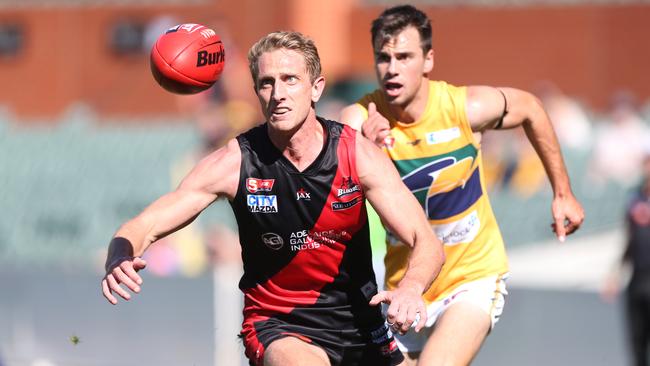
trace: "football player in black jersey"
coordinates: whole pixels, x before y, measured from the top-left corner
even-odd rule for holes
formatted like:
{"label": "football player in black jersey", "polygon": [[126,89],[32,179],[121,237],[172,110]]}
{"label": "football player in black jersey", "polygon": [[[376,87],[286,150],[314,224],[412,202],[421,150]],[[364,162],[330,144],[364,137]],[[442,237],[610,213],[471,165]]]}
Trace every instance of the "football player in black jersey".
{"label": "football player in black jersey", "polygon": [[[316,116],[314,107],[324,89],[325,80],[321,75],[318,53],[312,41],[298,32],[275,32],[264,37],[249,50],[249,61],[254,85],[266,122],[232,140],[200,161],[175,190],[159,198],[137,216],[121,226],[110,242],[102,286],[103,294],[110,303],[117,304],[117,296],[127,300],[141,291],[142,279],[137,272],[147,266],[141,255],[155,241],[187,225],[215,200],[225,196],[230,202],[238,222],[244,269],[240,287],[245,297],[243,330],[241,334],[251,365],[399,365],[403,360],[391,332],[406,332],[413,326],[417,332],[427,320],[421,296],[437,275],[444,261],[441,244],[432,232],[416,199],[404,185],[391,162],[372,142],[362,138],[351,128]],[[365,206],[366,197],[375,208],[384,223],[411,248],[409,264],[398,287],[391,291],[378,291],[373,271]],[[381,302],[387,304],[385,322],[378,306]]]}

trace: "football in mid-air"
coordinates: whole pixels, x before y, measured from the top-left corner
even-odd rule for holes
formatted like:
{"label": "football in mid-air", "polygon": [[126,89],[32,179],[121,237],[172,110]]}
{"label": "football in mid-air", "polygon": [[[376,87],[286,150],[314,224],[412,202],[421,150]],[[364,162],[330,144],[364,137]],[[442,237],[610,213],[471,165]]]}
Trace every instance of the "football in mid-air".
{"label": "football in mid-air", "polygon": [[158,38],[151,51],[150,62],[151,70],[155,79],[164,89],[177,94],[196,94],[209,88],[219,79],[225,64],[225,51],[220,37],[211,29],[199,24],[181,24],[171,28]]}

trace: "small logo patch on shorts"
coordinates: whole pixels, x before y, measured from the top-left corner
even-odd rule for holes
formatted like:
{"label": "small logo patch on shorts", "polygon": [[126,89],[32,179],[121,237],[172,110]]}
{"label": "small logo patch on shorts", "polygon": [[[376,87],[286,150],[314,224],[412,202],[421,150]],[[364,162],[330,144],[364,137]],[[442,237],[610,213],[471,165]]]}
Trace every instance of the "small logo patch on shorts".
{"label": "small logo patch on shorts", "polygon": [[376,293],[377,295],[377,286],[371,281],[370,281],[360,288],[362,293],[363,293],[367,300],[370,300]]}
{"label": "small logo patch on shorts", "polygon": [[384,355],[386,356],[389,355],[398,348],[396,341],[393,339],[391,342],[381,347],[380,348],[380,352]]}

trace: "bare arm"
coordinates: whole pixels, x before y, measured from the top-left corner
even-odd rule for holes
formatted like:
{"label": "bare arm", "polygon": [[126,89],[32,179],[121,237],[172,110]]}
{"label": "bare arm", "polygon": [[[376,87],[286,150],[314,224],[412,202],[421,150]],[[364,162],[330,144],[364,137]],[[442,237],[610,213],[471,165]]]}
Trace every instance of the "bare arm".
{"label": "bare arm", "polygon": [[146,208],[138,215],[121,226],[110,241],[106,263],[106,274],[102,282],[103,293],[109,302],[116,304],[117,300],[112,292],[116,293],[126,300],[130,299],[130,294],[119,285],[121,283],[134,292],[139,292],[142,280],[136,272],[147,265],[140,257],[151,244],[169,234],[181,229],[190,223],[209,205],[221,196],[232,198],[236,193],[241,155],[236,140],[231,140],[227,145],[204,158],[185,178],[176,190],[162,196]]}
{"label": "bare arm", "polygon": [[[584,219],[584,211],[572,192],[569,179],[556,136],[550,120],[543,107],[540,100],[530,93],[515,88],[500,88],[503,94],[498,89],[485,86],[468,86],[466,107],[468,119],[473,130],[477,132],[482,132],[488,129],[500,128],[507,129],[521,126],[542,162],[554,193],[552,212],[554,222],[553,227],[560,241],[564,241],[566,235],[570,234],[579,228]],[[507,101],[507,113],[500,122],[505,107],[504,94]]]}
{"label": "bare arm", "polygon": [[388,322],[395,323],[399,332],[407,332],[419,312],[421,318],[417,324],[416,331],[420,330],[426,322],[426,313],[421,296],[429,287],[438,274],[444,262],[444,253],[442,245],[433,232],[418,202],[401,180],[398,173],[388,158],[367,139],[357,137],[357,169],[361,184],[369,201],[376,210],[382,221],[400,240],[412,249],[408,262],[408,267],[398,287],[393,291],[382,291],[371,300],[371,304],[382,302],[389,303],[388,314]]}

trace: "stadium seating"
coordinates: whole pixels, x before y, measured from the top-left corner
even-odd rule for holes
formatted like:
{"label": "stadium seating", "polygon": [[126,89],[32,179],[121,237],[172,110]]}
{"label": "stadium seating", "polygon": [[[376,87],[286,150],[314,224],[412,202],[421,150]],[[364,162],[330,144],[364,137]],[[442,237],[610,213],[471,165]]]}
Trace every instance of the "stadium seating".
{"label": "stadium seating", "polygon": [[[112,234],[122,222],[136,214],[154,199],[172,188],[170,170],[174,163],[191,151],[198,142],[198,137],[191,124],[180,121],[162,121],[158,123],[109,123],[98,126],[84,122],[82,118],[69,118],[67,122],[54,127],[20,127],[0,123],[0,145],[3,151],[0,157],[1,175],[0,205],[4,209],[0,224],[0,263],[19,266],[24,264],[89,268],[93,263],[87,259],[98,257]],[[551,193],[548,188],[524,200],[506,189],[490,192],[491,199],[508,247],[516,246],[552,238],[550,208]],[[627,192],[611,183],[599,192],[591,191],[590,182],[586,179],[587,159],[584,155],[565,153],[576,193],[586,208],[587,218],[580,234],[591,233],[612,228],[620,224]]]}

